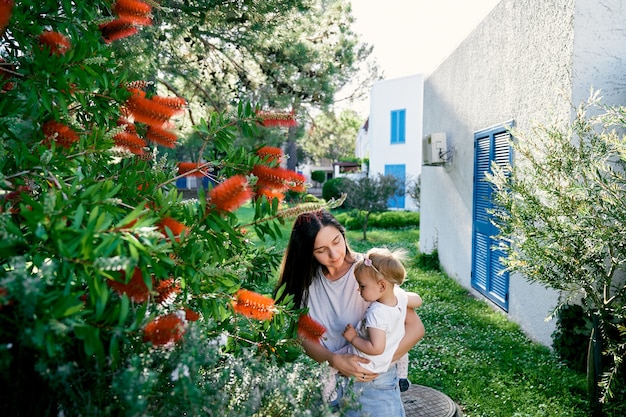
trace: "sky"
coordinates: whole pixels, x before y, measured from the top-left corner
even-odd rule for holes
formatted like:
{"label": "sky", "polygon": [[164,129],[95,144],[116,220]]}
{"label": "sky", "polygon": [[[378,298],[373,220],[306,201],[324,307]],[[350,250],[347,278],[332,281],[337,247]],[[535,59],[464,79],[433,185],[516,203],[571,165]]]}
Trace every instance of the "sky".
{"label": "sky", "polygon": [[357,19],[352,29],[362,36],[362,41],[374,46],[373,54],[384,72],[386,80],[420,73],[427,75],[434,71],[456,48],[489,13],[501,0],[351,0],[353,15]]}

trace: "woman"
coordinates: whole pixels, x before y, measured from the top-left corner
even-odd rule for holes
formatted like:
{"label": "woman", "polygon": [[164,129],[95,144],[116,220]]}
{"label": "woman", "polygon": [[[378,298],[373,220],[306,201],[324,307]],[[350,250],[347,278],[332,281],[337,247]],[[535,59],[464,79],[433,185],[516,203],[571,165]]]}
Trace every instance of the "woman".
{"label": "woman", "polygon": [[[385,373],[377,374],[364,369],[360,364],[370,362],[365,358],[352,354],[335,353],[346,347],[347,342],[342,334],[348,322],[356,326],[370,304],[360,296],[354,273],[354,265],[362,256],[351,251],[345,237],[345,229],[326,209],[300,215],[295,221],[284,257],[277,289],[284,285],[284,295],[291,294],[297,307],[308,308],[311,317],[326,327],[322,343],[306,339],[301,342],[308,356],[321,363],[326,361],[339,375],[337,379],[337,397],[330,404],[336,408],[347,388],[352,389],[359,397],[362,412],[374,416],[404,417],[404,412],[400,396],[395,365]],[[405,323],[405,334],[394,356],[395,361],[409,351],[424,335],[424,326],[414,310],[408,308]],[[346,377],[354,377],[355,384],[350,385]],[[347,416],[358,416],[360,412],[354,411]]]}

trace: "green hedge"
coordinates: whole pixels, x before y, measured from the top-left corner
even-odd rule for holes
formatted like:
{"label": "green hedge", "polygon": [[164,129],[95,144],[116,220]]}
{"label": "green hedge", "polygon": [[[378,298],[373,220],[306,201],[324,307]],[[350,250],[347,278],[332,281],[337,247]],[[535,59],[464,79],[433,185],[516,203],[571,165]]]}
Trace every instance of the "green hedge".
{"label": "green hedge", "polygon": [[[384,211],[386,212],[374,213],[371,214],[368,221],[368,228],[372,228],[395,229],[407,227],[419,227],[420,216],[419,212],[401,211]],[[353,210],[350,211],[338,213],[334,216],[349,230],[358,230],[362,228],[361,221],[357,216],[357,211]]]}

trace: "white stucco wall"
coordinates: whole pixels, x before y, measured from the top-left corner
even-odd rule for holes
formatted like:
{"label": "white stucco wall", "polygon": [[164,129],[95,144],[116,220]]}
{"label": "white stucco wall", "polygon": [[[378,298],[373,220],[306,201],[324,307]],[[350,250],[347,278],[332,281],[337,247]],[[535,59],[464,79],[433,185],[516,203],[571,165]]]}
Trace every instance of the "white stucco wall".
{"label": "white stucco wall", "polygon": [[368,121],[366,124],[359,129],[356,140],[355,149],[355,157],[357,158],[364,159],[369,158],[369,146]]}
{"label": "white stucco wall", "polygon": [[[407,180],[416,179],[421,173],[422,150],[421,146],[423,102],[423,74],[416,75],[377,82],[372,88],[370,96],[370,111],[368,136],[370,147],[369,155],[370,161],[370,175],[384,174],[384,165],[395,164],[405,164]],[[406,109],[406,144],[390,144],[390,129],[391,123],[390,116],[391,110]],[[405,201],[405,210],[417,210],[417,204],[407,195]]]}
{"label": "white stucco wall", "polygon": [[[438,249],[441,263],[446,272],[467,288],[471,287],[471,251],[474,147],[473,132],[513,120],[518,129],[527,130],[536,122],[571,119],[572,105],[587,97],[591,86],[603,89],[603,96],[614,102],[625,103],[626,83],[623,58],[626,54],[626,17],[621,0],[502,0],[487,17],[449,57],[424,82],[424,135],[436,132],[447,132],[448,146],[456,149],[454,163],[447,167],[423,167],[422,174],[420,249],[426,252]],[[551,344],[551,334],[555,328],[554,321],[545,321],[556,301],[557,294],[538,285],[531,285],[523,276],[511,275],[509,291],[509,317],[520,324],[530,337],[547,345]]]}
{"label": "white stucco wall", "polygon": [[572,98],[575,105],[589,97],[590,87],[601,90],[602,102],[606,104],[626,105],[626,3],[622,0],[577,0],[574,21],[574,52]]}

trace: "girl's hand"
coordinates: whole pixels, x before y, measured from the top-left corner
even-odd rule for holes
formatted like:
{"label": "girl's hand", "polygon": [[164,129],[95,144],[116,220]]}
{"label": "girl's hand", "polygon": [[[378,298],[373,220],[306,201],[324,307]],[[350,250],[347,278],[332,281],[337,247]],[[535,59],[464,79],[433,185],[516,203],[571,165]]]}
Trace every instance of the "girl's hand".
{"label": "girl's hand", "polygon": [[350,324],[347,324],[343,332],[343,336],[348,342],[352,344],[352,340],[356,337],[357,337],[357,333],[354,327],[349,323]]}

